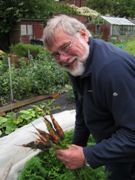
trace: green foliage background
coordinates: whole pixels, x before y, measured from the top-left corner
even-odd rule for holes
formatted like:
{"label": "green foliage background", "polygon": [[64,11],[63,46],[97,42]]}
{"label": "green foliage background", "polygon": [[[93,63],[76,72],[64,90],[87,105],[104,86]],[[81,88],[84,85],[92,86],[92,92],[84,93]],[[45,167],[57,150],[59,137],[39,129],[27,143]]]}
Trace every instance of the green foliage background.
{"label": "green foliage background", "polygon": [[74,11],[73,9],[69,7],[64,3],[55,2],[55,0],[31,0],[33,1],[27,0],[0,0],[0,35],[3,33],[9,33],[15,24],[21,20],[22,18],[29,19],[42,19],[46,22],[47,19],[54,14],[61,13],[71,14],[75,12]]}
{"label": "green foliage background", "polygon": [[[35,95],[39,95],[48,94],[55,92],[60,92],[62,88],[69,80],[67,73],[57,65],[55,61],[49,53],[41,48],[39,51],[39,46],[35,47],[33,44],[34,48],[31,50],[35,50],[32,52],[36,52],[37,56],[27,61],[26,62],[23,56],[19,60],[19,68],[17,68],[13,65],[12,64],[11,70],[12,82],[12,86],[14,98],[16,100],[21,100],[21,99]],[[0,60],[0,104],[3,105],[10,101],[10,87],[9,70],[7,57],[6,57],[2,60]],[[26,46],[33,46],[31,45],[24,45],[24,47],[23,46],[19,44],[18,48],[12,48],[12,52],[14,50],[16,54],[25,56],[27,54],[28,48],[24,48]]]}
{"label": "green foliage background", "polygon": [[96,10],[103,15],[108,14],[111,16],[127,17],[127,18],[131,17],[135,17],[135,13],[134,9],[135,5],[135,0],[129,0],[131,1],[127,0],[87,0],[87,6],[95,10]]}

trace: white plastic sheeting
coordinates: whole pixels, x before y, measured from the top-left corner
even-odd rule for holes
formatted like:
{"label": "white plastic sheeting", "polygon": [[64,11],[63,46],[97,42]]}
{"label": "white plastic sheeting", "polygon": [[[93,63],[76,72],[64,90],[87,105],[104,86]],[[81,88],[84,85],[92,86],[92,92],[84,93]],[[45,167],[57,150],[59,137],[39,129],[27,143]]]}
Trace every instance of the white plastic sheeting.
{"label": "white plastic sheeting", "polygon": [[[29,148],[25,148],[19,145],[25,144],[30,142],[36,138],[34,132],[36,132],[36,131],[32,124],[34,124],[36,127],[41,129],[42,130],[47,131],[45,124],[43,120],[43,117],[42,117],[38,119],[27,125],[26,125],[7,136],[0,138],[0,180],[16,180],[18,174],[24,166],[25,162],[40,152],[40,150],[32,150]],[[54,116],[55,118],[63,129],[64,131],[69,130],[74,128],[75,118],[75,110],[71,110],[69,111],[65,111],[58,113],[54,114]],[[47,116],[48,119],[51,117]]]}

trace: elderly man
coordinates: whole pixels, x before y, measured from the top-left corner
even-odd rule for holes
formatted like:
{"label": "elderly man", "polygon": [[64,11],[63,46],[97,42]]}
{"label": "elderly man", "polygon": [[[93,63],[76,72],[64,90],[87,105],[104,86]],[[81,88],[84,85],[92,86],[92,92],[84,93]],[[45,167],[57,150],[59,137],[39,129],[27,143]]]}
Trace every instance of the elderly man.
{"label": "elderly man", "polygon": [[[57,156],[65,165],[68,169],[76,169],[85,165],[86,163],[93,168],[94,168],[104,165],[109,172],[108,180],[128,180],[135,179],[135,58],[127,53],[109,43],[91,37],[90,34],[85,25],[76,19],[65,15],[58,15],[49,20],[44,30],[44,42],[49,51],[52,53],[58,64],[68,72],[72,82],[76,103],[76,120],[73,140],[73,144],[66,149],[57,151]],[[87,141],[90,134],[92,134],[96,141],[95,145],[87,146]]]}

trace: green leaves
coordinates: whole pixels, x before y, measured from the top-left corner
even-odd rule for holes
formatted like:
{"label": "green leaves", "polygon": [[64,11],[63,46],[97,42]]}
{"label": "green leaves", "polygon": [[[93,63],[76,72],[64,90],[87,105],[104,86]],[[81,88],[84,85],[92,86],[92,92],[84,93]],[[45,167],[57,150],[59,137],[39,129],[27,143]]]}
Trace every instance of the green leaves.
{"label": "green leaves", "polygon": [[93,9],[97,10],[99,13],[104,14],[102,15],[108,14],[112,16],[127,17],[127,18],[130,17],[134,17],[135,15],[134,6],[135,8],[135,1],[133,0],[105,0],[87,0],[87,6],[88,6]]}
{"label": "green leaves", "polygon": [[[35,95],[39,95],[48,94],[55,92],[60,92],[65,83],[69,82],[69,78],[66,73],[65,71],[58,67],[58,66],[51,56],[47,51],[43,51],[41,47],[34,45],[27,45],[27,46],[20,44],[19,44],[14,47],[11,48],[12,52],[16,53],[16,55],[18,51],[18,56],[24,55],[27,56],[28,49],[30,49],[33,54],[33,58],[36,53],[36,57],[30,60],[23,58],[18,58],[18,64],[19,68],[15,68],[12,64],[11,70],[12,76],[12,85],[14,97],[14,99],[19,100],[23,99],[29,96]],[[5,58],[0,65],[0,104],[3,104],[2,105],[10,100],[10,91],[9,74],[9,70],[7,60],[7,58]]]}
{"label": "green leaves", "polygon": [[19,114],[19,118],[22,119],[24,119],[28,122],[30,122],[30,120],[33,120],[31,119],[36,118],[36,114],[34,110],[32,109],[28,109],[26,110],[21,110]]}
{"label": "green leaves", "polygon": [[[41,109],[44,113],[44,115],[50,114],[51,110],[55,107],[50,102],[49,100],[48,102],[40,104],[26,110],[22,110],[19,112],[18,113],[12,112],[7,113],[5,117],[0,117],[0,137],[5,135],[9,134],[18,128],[31,122],[37,118],[43,116],[43,113],[41,113]],[[47,108],[47,112],[46,110],[45,108]],[[40,111],[38,110],[39,108],[40,110]]]}
{"label": "green leaves", "polygon": [[6,117],[0,117],[0,136],[3,136],[4,133],[5,135],[10,133],[16,129],[17,127],[15,123],[13,123],[13,119],[15,118],[15,113],[11,113],[13,112],[9,113],[8,113]]}
{"label": "green leaves", "polygon": [[0,126],[2,126],[7,120],[8,119],[4,117],[0,117]]}
{"label": "green leaves", "polygon": [[0,34],[3,33],[8,33],[13,27],[21,18],[38,19],[42,19],[47,20],[52,14],[61,13],[69,13],[71,14],[73,12],[72,8],[71,8],[64,4],[58,3],[52,0],[51,1],[45,0],[35,0],[31,1],[25,0],[1,0],[0,3]]}
{"label": "green leaves", "polygon": [[4,133],[7,135],[14,131],[17,127],[15,123],[14,123],[12,119],[8,119],[5,124],[5,128],[6,128]]}

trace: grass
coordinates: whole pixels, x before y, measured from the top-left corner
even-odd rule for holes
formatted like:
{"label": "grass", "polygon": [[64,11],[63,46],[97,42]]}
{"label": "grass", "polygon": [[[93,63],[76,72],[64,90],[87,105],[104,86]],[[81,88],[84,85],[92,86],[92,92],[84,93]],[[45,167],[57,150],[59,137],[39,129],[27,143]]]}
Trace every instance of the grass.
{"label": "grass", "polygon": [[127,41],[116,43],[116,46],[119,47],[133,55],[135,55],[135,47],[134,49],[135,45],[135,39],[131,39],[133,40]]}

